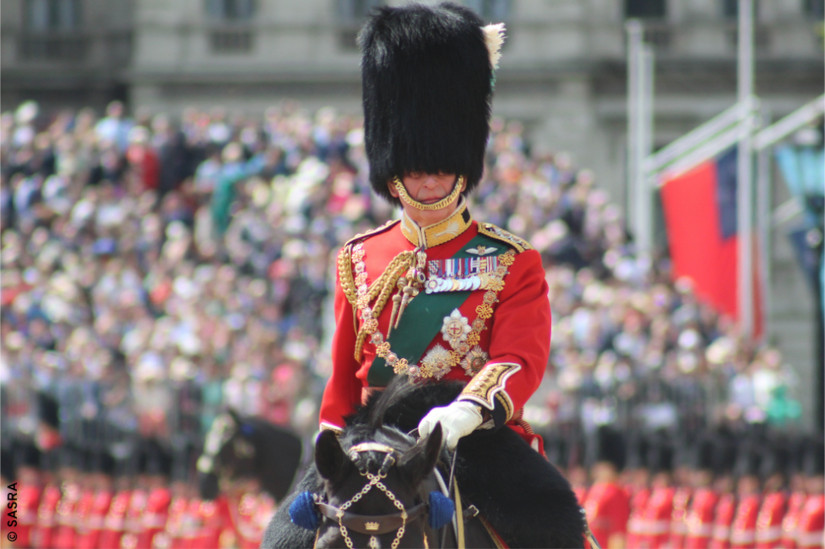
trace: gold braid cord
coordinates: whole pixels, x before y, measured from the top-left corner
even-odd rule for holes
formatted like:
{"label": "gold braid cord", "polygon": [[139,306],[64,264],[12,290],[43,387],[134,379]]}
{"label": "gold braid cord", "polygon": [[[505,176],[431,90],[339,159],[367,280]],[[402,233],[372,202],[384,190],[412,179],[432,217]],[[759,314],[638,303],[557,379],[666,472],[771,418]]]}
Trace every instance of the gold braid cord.
{"label": "gold braid cord", "polygon": [[412,265],[415,259],[415,253],[411,251],[404,251],[398,254],[390,263],[381,275],[364,291],[367,275],[363,260],[364,252],[362,245],[357,245],[352,252],[352,257],[356,262],[354,288],[358,288],[355,298],[349,302],[354,306],[362,309],[374,300],[372,317],[363,321],[358,331],[354,353],[354,358],[360,362],[362,356],[363,346],[367,336],[377,329],[378,325],[377,319],[397,286],[398,279],[406,273]]}

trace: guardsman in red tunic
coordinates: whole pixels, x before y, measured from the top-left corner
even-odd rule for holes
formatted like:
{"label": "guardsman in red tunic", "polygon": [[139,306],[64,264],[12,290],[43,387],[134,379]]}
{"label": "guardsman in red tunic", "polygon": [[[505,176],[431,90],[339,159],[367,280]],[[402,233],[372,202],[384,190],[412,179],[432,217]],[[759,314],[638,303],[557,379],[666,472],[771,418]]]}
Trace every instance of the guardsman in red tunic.
{"label": "guardsman in red tunic", "polygon": [[82,452],[83,461],[80,465],[81,471],[78,484],[81,492],[73,513],[73,528],[74,538],[71,545],[71,549],[80,549],[86,547],[95,547],[90,543],[92,538],[91,521],[98,485],[97,475],[99,470],[97,451],[91,451]]}
{"label": "guardsman in red tunic", "polygon": [[[9,468],[10,472],[4,473],[3,487],[8,490],[8,486],[14,483],[16,490],[16,499],[17,505],[14,519],[17,523],[15,528],[10,528],[6,521],[3,525],[3,533],[5,537],[9,531],[14,531],[18,536],[14,547],[31,547],[33,543],[32,533],[37,523],[38,508],[43,491],[43,474],[40,470],[41,453],[35,444],[30,440],[26,439],[12,442],[8,455],[4,453],[2,465],[4,469]],[[7,520],[13,519],[10,515],[11,510],[6,503],[7,513]],[[8,491],[7,497],[15,492]],[[5,502],[11,501],[5,498]]]}
{"label": "guardsman in red tunic", "polygon": [[54,538],[57,528],[57,507],[62,496],[61,489],[61,447],[63,443],[60,433],[60,421],[58,401],[48,393],[42,391],[37,393],[38,424],[34,442],[41,456],[42,474],[45,478],[42,492],[38,507],[36,524],[32,531],[32,537],[33,545],[37,547],[52,547],[54,543]]}
{"label": "guardsman in red tunic", "polygon": [[128,453],[120,452],[113,455],[115,463],[113,494],[109,508],[105,516],[99,542],[99,548],[120,548],[126,532],[126,520],[133,493],[133,486],[136,480],[137,462],[134,449],[125,443],[121,443],[122,448],[128,448]]}
{"label": "guardsman in red tunic", "polygon": [[566,443],[565,470],[567,479],[568,479],[579,503],[583,504],[586,499],[590,484],[589,472],[588,472],[585,461],[585,449],[584,438],[578,430],[575,430],[568,435]]}
{"label": "guardsman in red tunic", "polygon": [[806,477],[806,487],[808,496],[800,512],[797,527],[796,545],[797,549],[822,548],[825,544],[825,447],[820,433],[808,447],[803,465],[803,471]]}
{"label": "guardsman in red tunic", "polygon": [[155,545],[154,540],[157,535],[165,530],[172,496],[169,485],[172,467],[171,458],[171,452],[158,439],[151,439],[144,442],[144,450],[147,454],[147,461],[144,479],[147,492],[145,507],[140,517],[140,528],[137,537],[137,549],[150,549]]}
{"label": "guardsman in red tunic", "polygon": [[647,434],[637,430],[632,430],[628,435],[628,461],[624,476],[626,488],[630,495],[630,513],[627,528],[626,547],[636,547],[640,546],[643,527],[643,512],[647,505],[650,495],[650,473],[647,461],[648,443]]}
{"label": "guardsman in red tunic", "polygon": [[760,441],[753,440],[745,442],[741,445],[736,471],[737,477],[737,503],[730,534],[730,549],[746,549],[753,548],[755,544],[757,518],[762,498],[761,480],[759,476],[761,455],[764,450]]}
{"label": "guardsman in red tunic", "polygon": [[666,547],[670,536],[673,501],[675,490],[673,483],[673,475],[675,452],[672,435],[662,430],[654,433],[650,440],[648,451],[648,465],[651,475],[651,494],[642,517],[642,531],[640,547],[655,549]]}
{"label": "guardsman in red tunic", "polygon": [[693,489],[690,479],[690,451],[693,441],[681,440],[678,446],[674,475],[674,483],[676,487],[673,499],[673,511],[671,517],[671,527],[669,549],[683,549],[687,530],[687,514],[689,505],[693,495]]}
{"label": "guardsman in red tunic", "polygon": [[689,505],[686,518],[686,524],[687,528],[684,543],[685,549],[704,549],[709,546],[712,533],[716,506],[719,500],[719,496],[713,486],[715,472],[723,466],[717,458],[716,451],[718,445],[713,434],[709,432],[700,437],[696,448],[694,466],[691,472],[691,482],[693,489],[693,496]]}
{"label": "guardsman in red tunic", "polygon": [[619,479],[626,460],[626,445],[622,432],[610,425],[601,425],[590,439],[590,462],[593,481],[583,505],[592,534],[603,549],[620,548],[624,547],[628,520],[630,513],[630,496]]}
{"label": "guardsman in red tunic", "polygon": [[763,481],[763,498],[757,518],[756,533],[756,549],[773,549],[781,546],[782,522],[787,510],[788,496],[786,479],[789,467],[791,441],[786,437],[777,436],[772,439],[765,449],[765,453],[762,458],[761,469]]}
{"label": "guardsman in red tunic", "polygon": [[52,540],[52,547],[56,549],[73,549],[76,542],[76,533],[75,528],[79,521],[78,508],[83,492],[82,488],[85,473],[82,469],[85,461],[84,452],[70,443],[61,447],[61,454],[62,460],[60,473],[61,479],[61,498],[56,508],[55,513],[56,526]]}
{"label": "guardsman in red tunic", "polygon": [[792,439],[790,446],[792,455],[789,465],[789,493],[786,512],[781,525],[782,532],[779,546],[783,549],[796,549],[796,528],[801,510],[807,498],[806,478],[803,468],[807,447],[811,440],[806,436],[801,434]]}
{"label": "guardsman in red tunic", "polygon": [[719,499],[717,504],[710,547],[714,549],[728,549],[730,545],[730,531],[736,508],[736,497],[733,470],[737,455],[736,436],[733,432],[726,430],[718,432],[719,454],[726,458],[724,465],[717,473],[714,483]]}

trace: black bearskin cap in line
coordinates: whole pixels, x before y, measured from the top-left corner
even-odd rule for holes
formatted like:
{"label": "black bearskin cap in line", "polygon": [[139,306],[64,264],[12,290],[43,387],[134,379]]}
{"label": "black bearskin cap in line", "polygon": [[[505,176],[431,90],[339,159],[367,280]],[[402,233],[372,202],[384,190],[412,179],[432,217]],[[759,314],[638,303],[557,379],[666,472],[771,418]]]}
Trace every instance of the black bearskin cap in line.
{"label": "black bearskin cap in line", "polygon": [[592,465],[598,463],[611,463],[619,472],[624,469],[627,455],[627,446],[625,438],[621,431],[611,425],[601,425],[591,437],[589,450],[588,463]]}
{"label": "black bearskin cap in line", "polygon": [[387,184],[392,178],[409,172],[452,173],[465,176],[467,185],[465,193],[477,186],[483,173],[491,110],[493,66],[483,30],[483,21],[470,9],[449,2],[432,7],[415,4],[396,8],[386,6],[378,9],[361,30],[357,39],[362,52],[362,77],[365,142],[370,168],[370,183],[378,194],[397,206],[400,202],[389,194]]}

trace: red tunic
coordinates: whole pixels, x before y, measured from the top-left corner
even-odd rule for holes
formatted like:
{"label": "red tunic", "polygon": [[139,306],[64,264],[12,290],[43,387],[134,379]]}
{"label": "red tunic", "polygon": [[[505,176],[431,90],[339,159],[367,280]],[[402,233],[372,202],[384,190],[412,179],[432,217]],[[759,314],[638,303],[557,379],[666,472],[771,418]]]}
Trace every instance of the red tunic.
{"label": "red tunic", "polygon": [[675,492],[673,500],[673,510],[671,520],[670,549],[682,549],[685,543],[685,539],[687,532],[687,515],[688,509],[692,495],[692,489],[688,486],[680,486]]}
{"label": "red tunic", "polygon": [[785,516],[782,521],[782,533],[780,546],[784,549],[796,549],[796,529],[800,514],[807,498],[807,493],[800,491],[796,491],[791,493],[788,499],[788,507]]}
{"label": "red tunic", "polygon": [[611,538],[616,536],[623,538],[627,531],[627,524],[630,513],[630,498],[623,486],[615,483],[596,483],[590,488],[583,506],[592,533],[601,546],[609,547]]}
{"label": "red tunic", "polygon": [[656,549],[667,547],[670,534],[674,495],[676,490],[672,487],[661,487],[653,489],[643,516],[644,531],[643,540],[643,546]]}
{"label": "red tunic", "polygon": [[788,500],[787,495],[783,492],[772,492],[765,495],[758,514],[756,530],[756,549],[773,549],[781,546],[780,541],[782,533],[782,522],[786,512]]}
{"label": "red tunic", "polygon": [[719,495],[713,490],[709,488],[699,488],[695,493],[689,506],[686,523],[687,529],[685,540],[685,549],[703,549],[708,548],[713,531],[714,520],[717,503],[719,502]]}
{"label": "red tunic", "polygon": [[630,512],[627,529],[626,544],[627,548],[634,547],[638,547],[641,543],[644,530],[644,522],[643,515],[650,497],[650,489],[646,487],[642,487],[634,492],[631,499]]}
{"label": "red tunic", "polygon": [[730,539],[731,527],[736,509],[736,497],[732,494],[725,494],[721,496],[716,509],[716,517],[714,521],[711,545],[711,549],[728,549],[730,546]]}
{"label": "red tunic", "polygon": [[[477,258],[498,257],[499,264],[504,263],[503,254],[510,249],[517,252],[503,279],[503,286],[494,296],[498,300],[492,304],[493,316],[484,321],[479,340],[468,353],[461,355],[463,365],[449,367],[441,379],[452,380],[481,380],[475,373],[480,368],[496,375],[484,377],[496,383],[485,387],[489,400],[466,394],[460,396],[494,409],[503,409],[503,420],[533,443],[534,438],[540,441],[520,419],[523,406],[539,385],[548,362],[551,322],[547,283],[539,254],[516,237],[490,237],[489,233],[500,230],[483,223],[487,243],[482,250],[475,250]],[[355,359],[356,336],[364,318],[361,304],[352,305],[356,290],[342,288],[341,260],[339,263],[334,306],[336,325],[332,346],[333,371],[324,393],[320,409],[321,428],[342,428],[346,417],[361,403],[365,388],[370,387],[370,368],[377,355],[377,348],[367,336],[360,359]],[[388,227],[351,242],[344,250],[361,243],[367,285],[374,282],[401,251],[413,251],[416,246],[402,233],[401,222],[395,222]],[[471,220],[464,231],[445,242],[428,247],[426,251],[430,277],[434,264],[458,266],[456,256],[469,257],[468,244],[479,235],[479,224]],[[477,311],[490,289],[467,292],[468,297],[455,308],[470,326],[482,315]],[[426,345],[421,362],[438,351],[460,350],[437,331],[435,337]],[[377,330],[386,340],[393,306],[390,298],[377,317]],[[446,321],[447,312],[432,315],[426,322],[438,328]],[[359,262],[356,256],[348,267],[357,272]]]}
{"label": "red tunic", "polygon": [[113,497],[108,511],[105,516],[103,528],[100,537],[100,547],[121,547],[121,541],[125,533],[125,524],[126,516],[132,496],[131,490],[124,490],[116,493]]}
{"label": "red tunic", "polygon": [[198,528],[193,539],[192,549],[203,547],[217,548],[226,546],[226,536],[232,536],[231,519],[227,500],[225,496],[220,496],[216,499],[209,501],[200,499],[198,509]]}
{"label": "red tunic", "polygon": [[61,492],[58,486],[51,484],[46,487],[42,495],[38,509],[38,514],[37,523],[32,532],[33,542],[33,546],[38,547],[54,547],[54,539],[57,528],[57,507],[61,499]]}
{"label": "red tunic", "polygon": [[732,549],[748,549],[754,547],[755,541],[756,527],[758,514],[761,502],[761,494],[750,494],[741,498],[736,508],[731,530],[730,539]]}
{"label": "red tunic", "polygon": [[139,534],[138,532],[137,545],[138,549],[151,549],[154,545],[153,541],[156,535],[165,529],[168,517],[168,512],[171,499],[171,494],[168,488],[164,487],[155,488],[149,493],[144,510],[141,514],[141,526]]}
{"label": "red tunic", "polygon": [[[242,496],[236,501],[229,502],[229,510],[237,547],[241,549],[256,549],[260,546],[267,523],[261,521],[260,508],[267,508],[266,498],[256,494],[248,493]],[[269,507],[270,512],[273,507]]]}
{"label": "red tunic", "polygon": [[806,501],[800,513],[797,525],[797,546],[799,549],[806,548],[822,548],[825,543],[825,495],[821,494],[812,494]]}
{"label": "red tunic", "polygon": [[78,485],[74,484],[69,484],[64,490],[60,501],[56,509],[56,515],[57,527],[52,542],[55,549],[74,549],[76,542],[76,526],[82,522],[84,516],[80,514],[81,510],[80,505],[83,493]]}
{"label": "red tunic", "polygon": [[4,523],[3,528],[4,540],[8,533],[14,531],[17,535],[17,541],[13,546],[28,547],[32,546],[32,533],[38,521],[38,508],[40,501],[42,490],[39,486],[33,485],[22,485],[18,483],[16,516],[17,526],[14,528],[9,527],[8,523]]}
{"label": "red tunic", "polygon": [[83,490],[75,507],[73,525],[74,537],[72,549],[79,549],[82,547],[95,547],[89,545],[88,539],[91,533],[90,522],[93,510],[95,495],[95,490],[88,488]]}

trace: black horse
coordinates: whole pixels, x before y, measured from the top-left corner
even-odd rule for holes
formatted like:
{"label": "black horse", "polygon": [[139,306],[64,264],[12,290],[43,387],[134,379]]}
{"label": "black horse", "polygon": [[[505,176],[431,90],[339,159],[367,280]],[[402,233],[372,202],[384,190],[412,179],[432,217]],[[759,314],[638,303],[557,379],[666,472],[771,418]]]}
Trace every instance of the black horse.
{"label": "black horse", "polygon": [[222,484],[231,484],[234,479],[256,479],[261,488],[279,502],[288,494],[302,464],[303,442],[300,436],[288,428],[273,424],[261,418],[242,415],[230,408],[216,417],[205,438],[203,452],[197,462],[200,496],[205,499],[216,499]]}
{"label": "black horse", "polygon": [[[370,535],[364,526],[368,521],[388,532],[375,538],[381,547],[423,546],[424,535],[430,548],[441,545],[441,531],[436,539],[432,537],[433,500],[423,495],[431,488],[421,486],[432,480],[441,440],[440,431],[417,443],[404,442],[405,434],[415,430],[421,417],[433,407],[453,401],[463,386],[457,383],[415,386],[400,377],[349,419],[339,441],[332,433],[321,433],[316,443],[315,461],[294,492],[278,510],[269,525],[262,544],[263,548],[342,546],[346,543],[345,532],[353,546],[370,545]],[[512,430],[503,428],[489,431],[478,431],[460,440],[455,456],[454,475],[462,501],[462,510],[456,518],[475,517],[465,523],[466,546],[497,546],[487,535],[486,523],[509,547],[584,547],[586,527],[583,514],[569,484],[559,472]],[[414,525],[405,524],[405,534],[397,539],[401,506],[410,516],[412,508],[427,518],[416,516]],[[400,507],[382,490],[368,487],[379,471],[386,475],[382,481],[400,503]],[[353,491],[355,483],[365,492],[359,499]],[[294,519],[297,514],[303,528],[290,521],[290,508]],[[349,522],[339,524],[338,509]],[[446,546],[456,546],[452,532]],[[387,526],[395,514],[395,529]],[[449,468],[443,470],[443,478],[449,478]],[[436,498],[435,505],[441,508],[442,498]],[[362,509],[360,499],[366,500],[370,501]],[[475,533],[482,537],[470,540]]]}

